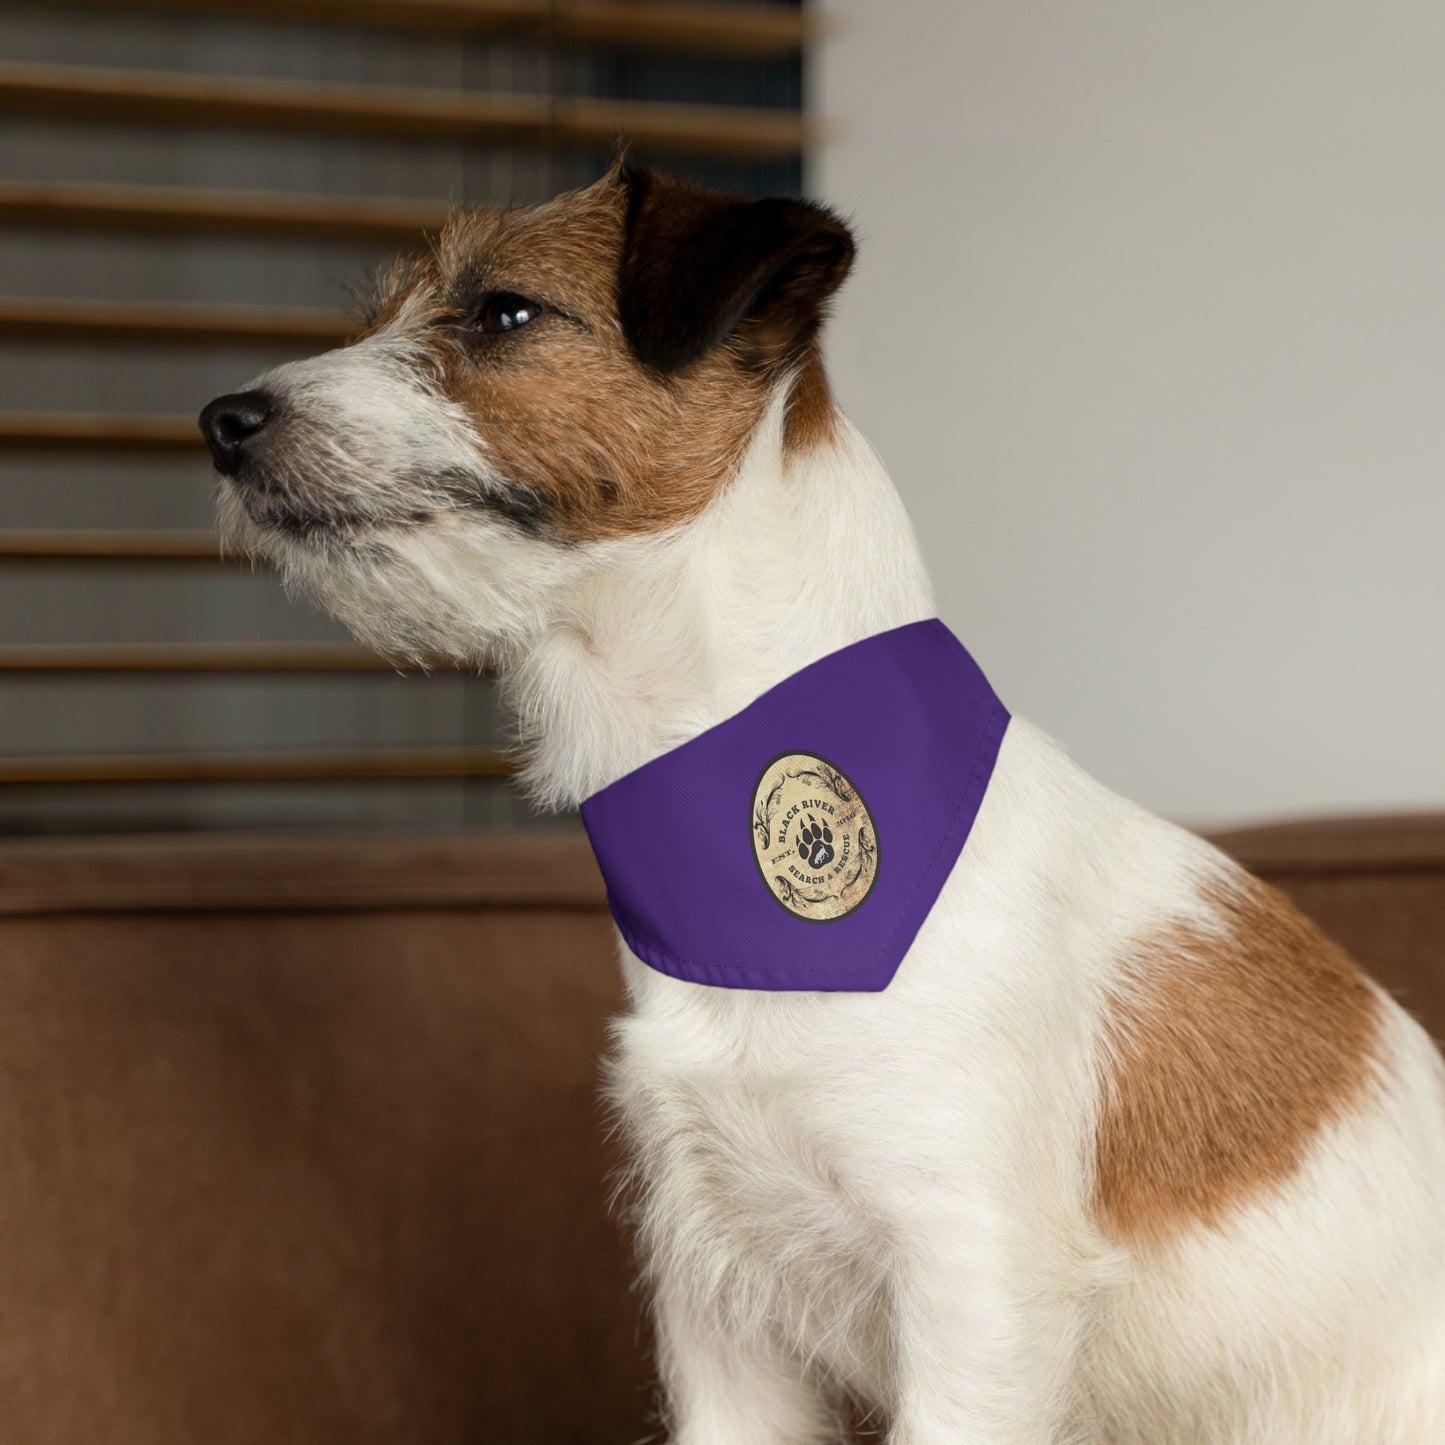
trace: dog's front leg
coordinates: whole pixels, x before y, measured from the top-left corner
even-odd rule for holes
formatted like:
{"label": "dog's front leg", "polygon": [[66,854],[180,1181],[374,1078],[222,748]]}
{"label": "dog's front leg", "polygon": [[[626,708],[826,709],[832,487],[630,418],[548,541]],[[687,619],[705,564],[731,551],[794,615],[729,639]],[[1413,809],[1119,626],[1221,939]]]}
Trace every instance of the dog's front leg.
{"label": "dog's front leg", "polygon": [[1017,1236],[975,1211],[928,1211],[911,1221],[913,1246],[901,1252],[894,1280],[894,1396],[889,1445],[1082,1445],[1091,1437],[1073,1413],[1079,1313],[1076,1291],[1060,1280],[1046,1251],[1030,1257]]}
{"label": "dog's front leg", "polygon": [[748,1337],[719,1318],[717,1310],[690,1297],[683,1281],[663,1279],[653,1299],[659,1363],[671,1445],[831,1445],[841,1437],[837,1412],[807,1375],[802,1363],[765,1339]]}

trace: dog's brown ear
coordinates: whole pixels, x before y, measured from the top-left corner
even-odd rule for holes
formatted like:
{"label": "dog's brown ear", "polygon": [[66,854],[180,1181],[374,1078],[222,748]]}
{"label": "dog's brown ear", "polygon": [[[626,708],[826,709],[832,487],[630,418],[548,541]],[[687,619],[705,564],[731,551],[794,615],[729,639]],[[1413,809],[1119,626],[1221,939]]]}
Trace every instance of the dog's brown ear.
{"label": "dog's brown ear", "polygon": [[800,355],[822,321],[828,299],[845,278],[856,249],[846,224],[824,207],[783,197],[749,203],[669,177],[623,166],[619,178],[627,189],[627,215],[618,287],[619,314],[625,337],[640,360],[663,373],[676,372],[735,334],[745,357],[755,365],[785,363]]}

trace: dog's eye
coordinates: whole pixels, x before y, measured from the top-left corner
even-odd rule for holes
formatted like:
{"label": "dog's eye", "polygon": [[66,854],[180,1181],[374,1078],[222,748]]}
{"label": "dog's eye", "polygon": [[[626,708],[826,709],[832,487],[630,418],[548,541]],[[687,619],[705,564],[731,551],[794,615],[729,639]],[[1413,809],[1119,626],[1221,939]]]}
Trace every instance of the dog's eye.
{"label": "dog's eye", "polygon": [[488,296],[474,315],[473,325],[484,334],[493,335],[514,330],[536,319],[543,309],[540,304],[520,294],[508,292],[499,292]]}

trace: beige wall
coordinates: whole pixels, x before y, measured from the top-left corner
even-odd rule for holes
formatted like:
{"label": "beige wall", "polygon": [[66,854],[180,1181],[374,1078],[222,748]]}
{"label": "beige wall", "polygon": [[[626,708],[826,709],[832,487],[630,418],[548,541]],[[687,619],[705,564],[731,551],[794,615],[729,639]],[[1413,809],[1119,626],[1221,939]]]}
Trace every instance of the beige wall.
{"label": "beige wall", "polygon": [[881,451],[912,510],[939,583],[941,608],[1015,710],[1048,727],[1103,781],[1170,815],[1197,823],[1316,811],[1445,806],[1445,81],[1445,8],[1435,4],[1239,3],[1180,5],[831,0],[840,26],[813,75],[813,101],[844,128],[810,174],[813,190],[856,218],[864,249],[830,333],[834,378],[844,403]]}

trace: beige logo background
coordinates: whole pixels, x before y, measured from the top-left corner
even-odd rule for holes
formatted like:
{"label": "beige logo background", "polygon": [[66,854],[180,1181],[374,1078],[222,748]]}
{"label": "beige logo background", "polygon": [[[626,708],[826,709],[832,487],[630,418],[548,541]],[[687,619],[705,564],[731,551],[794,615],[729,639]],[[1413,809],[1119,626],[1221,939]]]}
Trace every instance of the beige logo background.
{"label": "beige logo background", "polygon": [[810,753],[791,753],[770,762],[758,780],[753,800],[753,838],[756,860],[765,883],[784,907],[800,918],[829,922],[849,914],[864,901],[877,874],[878,848],[874,822],[861,796],[845,775],[822,758]]}

